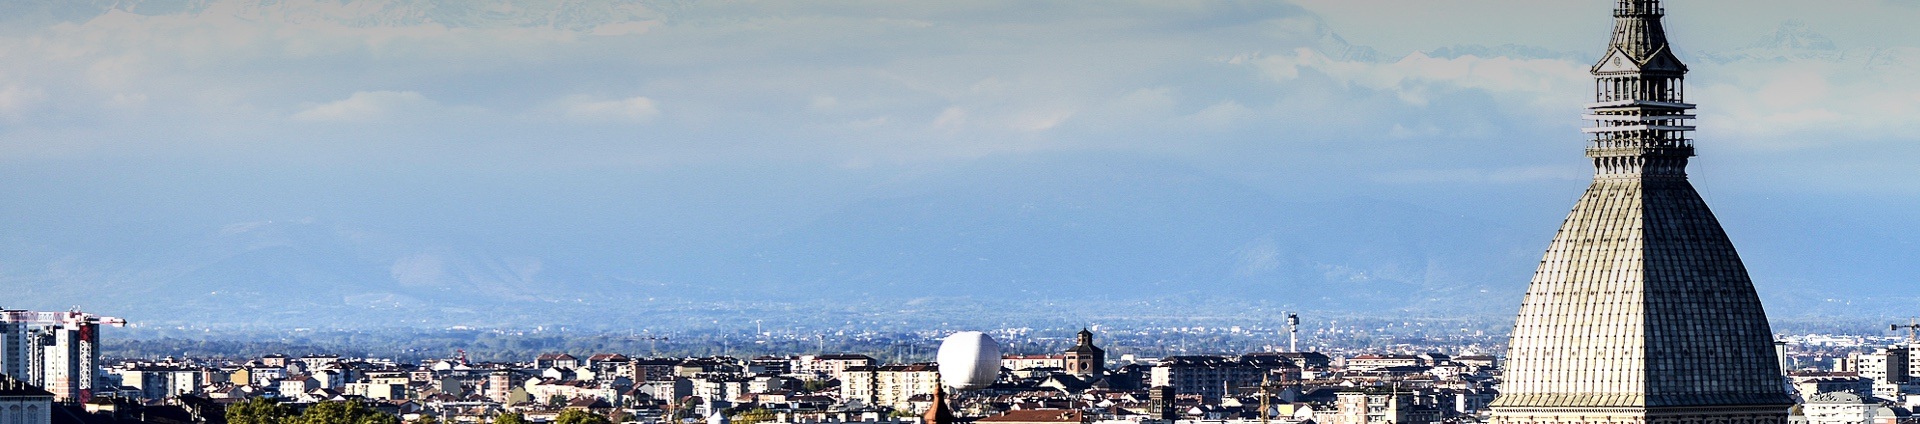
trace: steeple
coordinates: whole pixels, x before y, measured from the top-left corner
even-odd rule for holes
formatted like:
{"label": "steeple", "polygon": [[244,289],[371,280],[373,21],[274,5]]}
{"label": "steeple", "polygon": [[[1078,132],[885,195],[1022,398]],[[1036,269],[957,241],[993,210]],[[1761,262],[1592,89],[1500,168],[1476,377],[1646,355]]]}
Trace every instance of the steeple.
{"label": "steeple", "polygon": [[944,383],[937,381],[932,396],[932,404],[922,416],[922,424],[953,424],[959,421],[956,416],[948,405],[948,399],[945,390]]}
{"label": "steeple", "polygon": [[1665,31],[1661,23],[1664,11],[1658,0],[1617,0],[1614,16],[1617,21],[1610,47],[1621,49],[1634,57],[1644,59],[1654,52],[1666,45]]}

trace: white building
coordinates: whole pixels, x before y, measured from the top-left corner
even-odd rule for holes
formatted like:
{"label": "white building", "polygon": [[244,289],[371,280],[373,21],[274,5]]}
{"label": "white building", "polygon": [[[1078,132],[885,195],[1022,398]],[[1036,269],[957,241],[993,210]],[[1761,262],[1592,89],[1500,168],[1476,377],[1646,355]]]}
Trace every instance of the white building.
{"label": "white building", "polygon": [[1801,407],[1808,424],[1878,424],[1884,422],[1890,424],[1895,418],[1891,410],[1877,403],[1848,392],[1830,392],[1811,395]]}

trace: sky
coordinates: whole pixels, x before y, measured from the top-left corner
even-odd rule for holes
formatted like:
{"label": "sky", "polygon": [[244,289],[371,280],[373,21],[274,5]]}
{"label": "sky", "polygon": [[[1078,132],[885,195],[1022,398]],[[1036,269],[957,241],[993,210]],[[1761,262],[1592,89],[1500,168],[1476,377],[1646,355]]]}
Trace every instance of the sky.
{"label": "sky", "polygon": [[[394,279],[407,280],[422,251],[482,245],[487,255],[636,275],[730,245],[773,237],[927,178],[966,172],[982,160],[1128,157],[1162,161],[1282,198],[1376,198],[1545,232],[1556,225],[1590,175],[1580,151],[1579,106],[1591,95],[1587,69],[1606,43],[1611,2],[1554,0],[1029,2],[487,1],[136,0],[107,2],[8,1],[0,8],[0,137],[0,224],[15,252],[41,252],[0,267],[5,284],[104,279],[128,282],[188,266],[141,258],[202,236],[244,231],[266,222],[323,222],[389,238]],[[1693,177],[1752,260],[1816,257],[1821,264],[1753,264],[1782,286],[1829,279],[1916,284],[1913,207],[1920,206],[1920,119],[1920,1],[1674,0],[1667,3],[1672,42],[1691,67],[1688,96],[1701,106]],[[64,305],[85,300],[52,296],[35,302]]]}

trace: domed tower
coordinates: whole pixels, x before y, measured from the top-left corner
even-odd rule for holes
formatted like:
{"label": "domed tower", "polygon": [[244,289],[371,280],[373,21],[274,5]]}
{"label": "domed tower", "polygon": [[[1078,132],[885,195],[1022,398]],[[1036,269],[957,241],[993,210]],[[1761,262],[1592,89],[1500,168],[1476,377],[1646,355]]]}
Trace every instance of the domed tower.
{"label": "domed tower", "polygon": [[1092,376],[1097,375],[1104,371],[1105,358],[1104,350],[1093,345],[1093,333],[1084,328],[1077,334],[1077,345],[1064,353],[1065,368],[1068,373],[1078,376]]}
{"label": "domed tower", "polygon": [[1597,93],[1584,118],[1594,122],[1585,152],[1596,168],[1594,181],[1573,209],[1548,248],[1533,277],[1515,323],[1499,396],[1491,405],[1495,424],[1637,423],[1785,424],[1790,399],[1779,382],[1780,373],[1769,325],[1750,278],[1724,230],[1687,179],[1686,166],[1695,151],[1688,136],[1694,105],[1684,102],[1683,78],[1688,70],[1669,47],[1661,20],[1665,13],[1658,0],[1616,0],[1615,25],[1609,49],[1592,69]]}

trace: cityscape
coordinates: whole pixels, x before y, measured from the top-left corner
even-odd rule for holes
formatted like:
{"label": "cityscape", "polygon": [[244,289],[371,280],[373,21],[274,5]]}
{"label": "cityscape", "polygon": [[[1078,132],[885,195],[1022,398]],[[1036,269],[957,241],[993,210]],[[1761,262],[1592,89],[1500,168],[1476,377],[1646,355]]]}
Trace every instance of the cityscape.
{"label": "cityscape", "polygon": [[[321,138],[222,146],[193,161],[271,151],[283,164],[312,163],[232,175],[236,167],[181,178],[165,156],[95,160],[163,168],[100,204],[0,207],[0,221],[16,231],[0,240],[0,424],[1920,424],[1920,321],[1904,293],[1914,219],[1896,201],[1882,207],[1896,220],[1857,232],[1809,217],[1813,235],[1798,228],[1754,228],[1755,215],[1724,211],[1716,188],[1742,167],[1825,166],[1827,158],[1717,146],[1726,135],[1768,137],[1759,127],[1832,124],[1831,110],[1797,114],[1751,108],[1791,109],[1832,91],[1820,66],[1793,70],[1769,86],[1799,96],[1740,103],[1726,81],[1806,59],[1851,63],[1895,75],[1918,48],[1875,49],[1865,60],[1790,20],[1761,43],[1736,50],[1694,50],[1685,42],[1715,20],[1677,19],[1700,5],[1657,0],[1590,1],[1580,7],[1494,7],[1510,19],[1580,10],[1582,19],[1606,24],[1604,49],[1568,54],[1508,43],[1414,51],[1398,59],[1330,32],[1328,21],[1393,23],[1419,9],[1412,1],[1357,11],[1349,3],[1114,5],[1114,21],[1183,22],[1145,32],[1275,33],[1304,47],[1208,58],[1211,67],[1254,63],[1265,83],[1327,77],[1335,92],[1269,91],[1335,103],[1396,79],[1396,94],[1376,99],[1414,118],[1477,120],[1476,114],[1565,113],[1585,141],[1435,157],[1414,147],[1373,156],[1468,162],[1537,153],[1578,159],[1578,170],[1537,168],[1517,176],[1391,172],[1369,184],[1407,180],[1538,185],[1452,212],[1371,197],[1309,203],[1228,180],[1298,177],[1315,171],[1230,172],[1233,153],[1202,160],[1198,154],[1140,148],[1133,155],[1041,144],[1072,144],[1043,134],[1093,121],[1092,138],[1175,137],[1259,113],[1231,99],[1159,127],[1139,110],[1170,108],[1172,85],[1127,95],[1156,106],[1131,111],[1029,108],[1008,117],[976,104],[939,108],[931,121],[908,132],[890,114],[827,126],[759,127],[778,120],[773,106],[724,108],[680,99],[740,95],[690,79],[591,88],[662,93],[531,100],[498,89],[596,80],[568,60],[615,70],[595,50],[645,38],[648,72],[721,73],[718,85],[779,86],[766,75],[717,64],[743,33],[800,23],[802,35],[871,25],[911,31],[962,26],[964,34],[1033,31],[1047,34],[1100,7],[1045,4],[603,2],[261,2],[4,4],[0,62],[10,51],[39,56],[55,66],[108,49],[63,38],[186,36],[87,70],[93,88],[127,88],[106,107],[158,117],[195,107],[147,109],[146,84],[119,84],[181,59],[188,74],[244,68],[231,89],[187,89],[198,106],[261,111],[254,126],[211,116],[183,119],[208,136]],[[0,64],[0,158],[42,178],[16,190],[36,200],[58,184],[62,151],[8,156],[23,133],[78,151],[122,122],[150,122],[64,104],[70,92],[16,81],[57,81],[62,73]],[[337,77],[337,57],[365,54],[412,76],[422,91],[356,88],[345,100],[274,106],[258,94]],[[852,152],[830,167],[737,179],[676,173],[732,153],[738,169],[845,147]],[[958,90],[900,74],[896,68],[856,76],[850,87],[900,85],[950,97],[1047,90],[1028,81],[986,78]],[[856,106],[866,112],[925,108],[840,87],[837,95],[812,95],[800,107],[818,115]],[[1527,132],[1486,129],[1450,131],[1395,123],[1381,138],[1391,141],[1477,140]],[[100,211],[151,201],[156,213],[208,214],[198,225]],[[848,145],[792,147],[738,141],[759,136],[845,138]],[[1880,171],[1863,159],[1864,173],[1897,187],[1885,197],[1912,195],[1910,171]],[[834,43],[748,48],[752,56],[784,61]],[[1920,113],[1920,96],[1860,96],[1877,109]],[[417,143],[372,160],[358,155],[385,147],[329,150],[346,140]],[[1535,203],[1573,201],[1549,241]],[[324,212],[328,217],[233,222],[236,211]],[[611,184],[586,169],[650,176],[671,188]],[[1474,76],[1435,92],[1406,82],[1456,71]],[[1377,190],[1372,197],[1474,198],[1421,189]],[[632,147],[583,146],[647,134],[674,140]],[[876,127],[925,145],[898,147],[866,139]],[[848,78],[845,71],[798,73],[802,86]],[[472,143],[457,148],[417,140],[456,132]],[[823,197],[841,197],[842,208],[795,213]],[[1384,78],[1368,65],[1417,67],[1419,72]],[[1504,92],[1533,79],[1531,107]],[[1301,134],[1339,126],[1337,120],[1281,127]],[[1841,203],[1781,202],[1786,215]],[[1325,108],[1284,105],[1258,121]],[[611,229],[622,213],[663,220]],[[225,184],[202,193],[182,182],[207,177]],[[536,81],[510,77],[527,69],[567,76]],[[830,179],[865,198],[809,187]],[[235,60],[234,51],[267,50],[268,60]],[[1758,233],[1759,255],[1735,243]],[[1850,275],[1835,268],[1887,259]]]}

